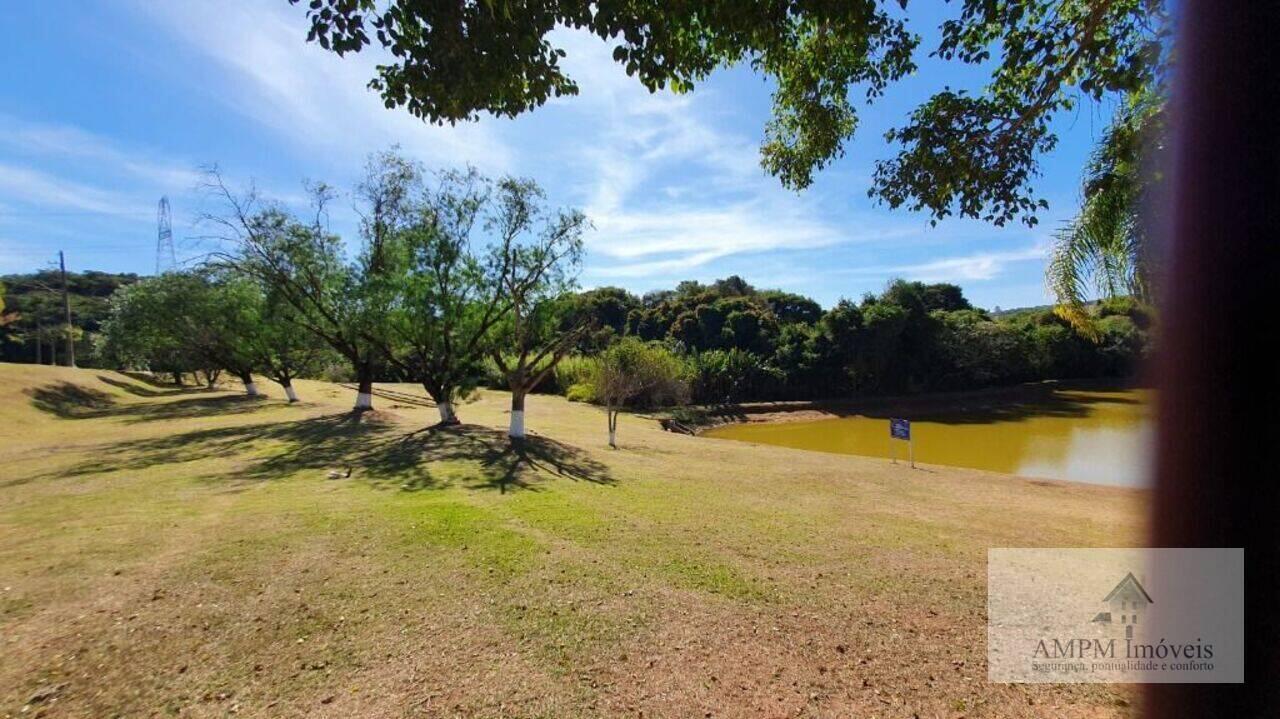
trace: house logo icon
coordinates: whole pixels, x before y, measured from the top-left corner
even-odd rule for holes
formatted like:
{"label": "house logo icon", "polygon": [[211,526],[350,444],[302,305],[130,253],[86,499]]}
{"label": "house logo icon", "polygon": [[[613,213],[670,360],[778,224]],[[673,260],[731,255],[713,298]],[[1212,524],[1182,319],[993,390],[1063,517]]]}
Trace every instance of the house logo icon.
{"label": "house logo icon", "polygon": [[1107,607],[1107,611],[1100,612],[1092,619],[1093,623],[1124,628],[1126,639],[1132,639],[1135,626],[1139,624],[1147,606],[1154,602],[1145,589],[1132,572],[1128,572],[1102,601],[1103,605]]}

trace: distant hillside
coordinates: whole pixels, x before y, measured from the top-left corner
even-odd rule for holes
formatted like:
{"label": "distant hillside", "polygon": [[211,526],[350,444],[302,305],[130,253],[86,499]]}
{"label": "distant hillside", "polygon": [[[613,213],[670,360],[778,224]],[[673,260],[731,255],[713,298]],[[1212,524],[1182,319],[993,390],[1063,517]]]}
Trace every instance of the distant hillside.
{"label": "distant hillside", "polygon": [[[3,297],[4,312],[13,315],[11,321],[0,330],[0,361],[30,363],[38,359],[47,365],[54,358],[60,364],[65,362],[65,325],[60,274],[55,270],[46,270],[34,273],[0,276],[0,293]],[[68,273],[68,288],[71,296],[72,323],[75,328],[77,363],[89,367],[91,339],[107,316],[109,296],[119,287],[139,281],[138,275],[88,271],[81,273]]]}
{"label": "distant hillside", "polygon": [[1053,309],[1054,305],[1039,305],[1013,308],[1004,309],[997,306],[988,312],[994,318],[1006,317],[1031,312],[1041,312]]}
{"label": "distant hillside", "polygon": [[[988,313],[994,318],[1006,317],[1028,313],[1039,313],[1053,310],[1056,305],[1050,304],[1005,309],[997,307]],[[1087,308],[1094,308],[1099,304],[1097,300],[1084,303]]]}

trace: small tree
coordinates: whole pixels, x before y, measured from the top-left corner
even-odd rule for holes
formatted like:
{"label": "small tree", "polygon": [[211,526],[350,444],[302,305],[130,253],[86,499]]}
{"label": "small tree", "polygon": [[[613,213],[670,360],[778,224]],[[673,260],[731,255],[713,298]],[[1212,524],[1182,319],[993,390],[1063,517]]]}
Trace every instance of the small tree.
{"label": "small tree", "polygon": [[688,392],[684,366],[680,359],[658,343],[646,343],[630,335],[609,346],[599,357],[591,380],[596,397],[605,405],[608,423],[609,446],[616,449],[617,418],[621,409],[629,403],[652,406],[685,399]]}
{"label": "small tree", "polygon": [[1091,295],[1105,299],[1128,295],[1149,302],[1155,275],[1149,229],[1141,216],[1143,208],[1149,205],[1160,179],[1158,157],[1162,154],[1168,129],[1163,98],[1149,90],[1131,94],[1112,120],[1088,163],[1083,184],[1084,201],[1077,215],[1056,232],[1046,272],[1047,284],[1057,303],[1055,311],[1070,322],[1077,331],[1094,340],[1101,339],[1095,319],[1088,311],[1087,298]]}
{"label": "small tree", "polygon": [[499,279],[505,274],[501,263],[487,271],[482,258],[473,246],[473,235],[478,231],[491,204],[492,184],[474,170],[463,172],[442,172],[415,206],[415,218],[401,235],[406,259],[400,281],[401,297],[389,319],[391,345],[385,352],[398,369],[419,381],[438,406],[441,424],[457,424],[455,402],[478,385],[491,331],[510,309],[510,300],[501,293]]}
{"label": "small tree", "polygon": [[111,317],[104,327],[103,353],[122,366],[144,366],[152,370],[173,375],[179,385],[183,374],[202,370],[208,376],[217,369],[225,369],[243,381],[247,395],[258,396],[258,390],[253,380],[254,348],[258,340],[258,320],[252,300],[234,280],[205,271],[167,273],[121,289],[113,296]]}
{"label": "small tree", "polygon": [[[205,219],[225,230],[221,238],[235,243],[235,250],[217,254],[219,262],[256,279],[274,296],[294,309],[289,319],[313,334],[351,364],[358,383],[354,411],[372,409],[372,384],[380,353],[376,338],[385,322],[390,277],[394,271],[385,242],[390,235],[389,204],[378,192],[376,179],[368,181],[361,193],[369,202],[364,215],[365,245],[357,262],[347,262],[341,238],[326,229],[327,207],[335,193],[323,184],[310,186],[315,214],[310,222],[301,222],[279,207],[261,206],[255,192],[240,198],[230,191],[214,171],[208,184],[226,206],[226,215],[207,215]],[[375,162],[370,163],[371,178]]]}
{"label": "small tree", "polygon": [[182,331],[193,343],[199,355],[207,360],[203,367],[221,367],[240,379],[248,396],[259,397],[260,393],[253,376],[254,370],[261,367],[261,348],[265,342],[261,314],[261,299],[253,285],[240,277],[206,269],[191,275],[193,291],[185,311],[176,315]]}
{"label": "small tree", "polygon": [[583,250],[582,236],[588,224],[584,215],[576,210],[549,213],[543,208],[545,193],[531,180],[505,178],[496,185],[496,209],[486,225],[499,239],[490,256],[489,270],[510,308],[504,322],[497,329],[490,353],[512,392],[509,436],[516,440],[525,437],[525,396],[539,385],[591,327],[573,318],[568,294],[575,285]]}
{"label": "small tree", "polygon": [[248,326],[244,335],[245,351],[254,365],[282,387],[290,404],[300,401],[292,381],[307,372],[315,371],[328,352],[328,347],[320,338],[297,321],[298,312],[270,287],[265,288],[252,278],[245,276],[232,276],[228,282],[228,291],[236,294],[243,307]]}
{"label": "small tree", "polygon": [[121,368],[145,369],[156,373],[169,375],[181,386],[183,373],[193,372],[205,365],[193,346],[182,336],[176,314],[189,293],[178,291],[178,284],[185,284],[185,279],[167,275],[145,280],[119,289],[111,296],[109,318],[103,323],[98,352],[104,360]]}

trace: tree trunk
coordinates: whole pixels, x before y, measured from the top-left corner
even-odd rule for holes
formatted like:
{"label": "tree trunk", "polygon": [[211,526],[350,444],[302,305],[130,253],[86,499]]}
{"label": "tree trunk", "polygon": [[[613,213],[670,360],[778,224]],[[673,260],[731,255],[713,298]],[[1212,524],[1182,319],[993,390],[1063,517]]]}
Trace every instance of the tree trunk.
{"label": "tree trunk", "polygon": [[252,373],[244,373],[239,377],[244,385],[247,396],[252,397],[258,397],[260,394],[251,374]]}
{"label": "tree trunk", "polygon": [[510,416],[509,437],[517,440],[525,438],[525,424],[524,420],[525,408],[525,399],[526,391],[522,389],[513,389]]}
{"label": "tree trunk", "polygon": [[453,389],[436,386],[429,386],[424,382],[424,389],[436,404],[440,417],[440,425],[447,425],[460,424],[454,405],[450,398],[455,395]]}
{"label": "tree trunk", "polygon": [[617,416],[617,411],[610,405],[607,409],[608,430],[609,440],[609,446],[614,449],[617,449],[616,438]]}
{"label": "tree trunk", "polygon": [[460,422],[457,417],[451,402],[446,401],[437,403],[441,424],[459,424]]}
{"label": "tree trunk", "polygon": [[372,399],[373,369],[371,363],[366,362],[359,365],[357,369],[358,381],[358,392],[354,410],[360,412],[373,409]]}
{"label": "tree trunk", "polygon": [[176,372],[176,371],[172,373],[175,385],[180,387],[183,386],[183,378],[181,372]]}
{"label": "tree trunk", "polygon": [[299,401],[297,394],[293,387],[290,379],[286,378],[281,384],[286,394],[289,403],[295,403]]}

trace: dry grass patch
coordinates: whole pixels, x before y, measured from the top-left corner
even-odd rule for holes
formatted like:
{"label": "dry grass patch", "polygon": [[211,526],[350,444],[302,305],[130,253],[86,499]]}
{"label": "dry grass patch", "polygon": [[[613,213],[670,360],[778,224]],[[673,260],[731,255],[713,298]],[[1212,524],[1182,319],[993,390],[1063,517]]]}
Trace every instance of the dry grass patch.
{"label": "dry grass patch", "polygon": [[[667,434],[642,417],[622,417],[619,451],[607,450],[603,412],[551,397],[529,398],[530,442],[513,452],[504,436],[506,395],[491,392],[460,408],[463,428],[427,431],[434,410],[419,389],[405,385],[379,387],[379,412],[356,419],[346,412],[351,390],[318,382],[299,382],[303,404],[287,406],[278,387],[256,402],[227,391],[170,387],[115,373],[0,364],[0,716],[522,717],[685,716],[941,717],[1128,716],[1134,693],[1121,687],[997,685],[985,681],[985,555],[991,546],[1120,546],[1140,543],[1146,495],[1138,491],[1049,483],[936,467],[920,473],[879,461]],[[351,478],[328,479],[349,466]]]}

